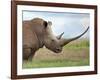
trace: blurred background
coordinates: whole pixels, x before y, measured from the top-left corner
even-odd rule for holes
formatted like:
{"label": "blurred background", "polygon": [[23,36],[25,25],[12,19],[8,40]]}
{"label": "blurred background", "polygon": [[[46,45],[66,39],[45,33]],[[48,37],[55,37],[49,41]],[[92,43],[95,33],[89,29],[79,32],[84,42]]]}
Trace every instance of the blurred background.
{"label": "blurred background", "polygon": [[[90,24],[90,17],[89,13],[78,13],[64,12],[53,12],[39,11],[23,11],[23,20],[29,20],[33,19],[37,17],[41,18],[47,21],[51,21],[52,23],[52,29],[54,34],[57,35],[63,32],[64,32],[64,33],[63,37],[68,38],[76,36],[80,34],[85,31],[85,30]],[[83,38],[89,39],[89,31],[82,37],[80,38]]]}

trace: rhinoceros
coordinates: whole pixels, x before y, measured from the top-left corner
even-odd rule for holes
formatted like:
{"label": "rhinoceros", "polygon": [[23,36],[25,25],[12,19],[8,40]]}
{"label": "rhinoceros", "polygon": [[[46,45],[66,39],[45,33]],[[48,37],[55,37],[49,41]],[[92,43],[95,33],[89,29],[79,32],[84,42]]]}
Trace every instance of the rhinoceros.
{"label": "rhinoceros", "polygon": [[23,21],[23,60],[32,60],[32,59],[35,54],[35,53],[38,49],[43,47],[44,46],[48,49],[56,53],[60,53],[62,50],[63,46],[64,46],[70,42],[71,42],[79,38],[83,35],[88,31],[89,27],[81,34],[73,38],[69,38],[69,39],[62,38],[62,36],[64,33],[64,32],[57,36],[54,35],[51,28],[52,24],[52,22],[50,21],[46,21],[40,18],[33,18],[35,19]]}

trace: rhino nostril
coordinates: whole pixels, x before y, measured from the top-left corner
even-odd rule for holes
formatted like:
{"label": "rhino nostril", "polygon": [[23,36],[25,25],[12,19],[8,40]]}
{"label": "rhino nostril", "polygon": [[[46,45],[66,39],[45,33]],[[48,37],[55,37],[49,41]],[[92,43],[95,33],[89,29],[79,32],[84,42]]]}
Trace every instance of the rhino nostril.
{"label": "rhino nostril", "polygon": [[55,49],[59,51],[62,49],[60,48]]}

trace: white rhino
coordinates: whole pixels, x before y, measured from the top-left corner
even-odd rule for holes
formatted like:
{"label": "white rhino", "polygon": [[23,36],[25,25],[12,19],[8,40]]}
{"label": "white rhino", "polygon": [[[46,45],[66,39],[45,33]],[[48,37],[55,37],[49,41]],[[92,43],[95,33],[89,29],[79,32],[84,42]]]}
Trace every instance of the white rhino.
{"label": "white rhino", "polygon": [[23,21],[23,59],[26,60],[32,60],[32,59],[35,54],[35,53],[38,49],[43,47],[44,46],[50,50],[56,53],[60,53],[62,50],[63,46],[64,46],[70,42],[75,40],[79,38],[83,35],[88,31],[89,27],[81,34],[73,38],[67,39],[61,38],[64,33],[61,33],[61,35],[55,36],[52,31],[51,26],[52,26],[52,22],[48,21],[48,22],[40,18],[34,18],[34,19],[26,21]]}

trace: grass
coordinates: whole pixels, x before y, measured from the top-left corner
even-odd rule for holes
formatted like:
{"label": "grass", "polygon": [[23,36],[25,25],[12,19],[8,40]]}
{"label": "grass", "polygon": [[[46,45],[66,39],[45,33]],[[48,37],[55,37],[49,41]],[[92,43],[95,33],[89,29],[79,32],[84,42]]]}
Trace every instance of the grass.
{"label": "grass", "polygon": [[51,67],[62,67],[67,66],[65,67],[71,66],[69,67],[74,66],[81,66],[88,65],[89,64],[89,60],[85,59],[83,62],[83,60],[77,61],[69,60],[63,59],[65,60],[44,60],[46,61],[42,60],[41,61],[39,60],[35,61],[37,60],[30,62],[24,62],[23,67],[24,68],[38,68]]}
{"label": "grass", "polygon": [[63,51],[60,53],[58,53],[58,54],[51,51],[45,48],[43,48],[36,52],[36,54],[31,62],[29,61],[23,61],[23,68],[42,68],[46,67],[44,68],[49,67],[65,67],[80,66],[84,66],[89,65],[89,41],[87,40],[78,40],[80,41],[75,41],[65,46],[64,47]]}
{"label": "grass", "polygon": [[78,42],[74,42],[69,44],[65,46],[64,47],[68,49],[77,49],[88,48],[89,46],[89,41],[87,40],[82,40]]}

